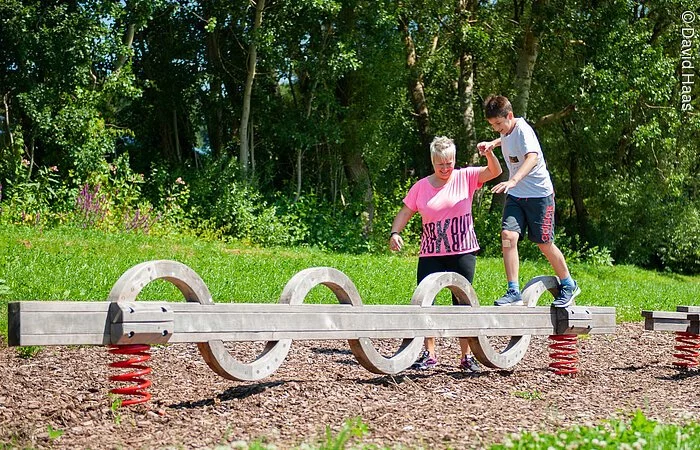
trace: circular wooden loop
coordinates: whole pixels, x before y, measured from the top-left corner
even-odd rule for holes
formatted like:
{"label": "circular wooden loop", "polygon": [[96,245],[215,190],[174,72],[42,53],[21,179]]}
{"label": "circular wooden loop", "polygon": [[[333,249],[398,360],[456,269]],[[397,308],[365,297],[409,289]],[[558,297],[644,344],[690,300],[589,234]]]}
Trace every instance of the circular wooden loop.
{"label": "circular wooden loop", "polygon": [[[310,291],[316,286],[321,284],[329,288],[335,295],[340,303],[360,307],[362,306],[362,300],[353,282],[343,273],[334,268],[324,267],[317,267],[304,270],[295,275],[286,285],[280,298],[280,303],[301,304]],[[413,351],[413,346],[407,350],[404,344],[391,358],[384,357],[375,349],[371,339],[367,338],[348,339],[351,351],[359,363],[370,372],[381,374],[392,374],[400,372],[413,363],[418,356],[418,352],[413,356],[406,354]],[[408,365],[403,361],[408,361]]]}
{"label": "circular wooden loop", "polygon": [[[162,279],[174,284],[181,292],[188,302],[197,302],[201,304],[209,305],[214,303],[211,295],[205,283],[197,273],[187,266],[176,261],[164,260],[156,260],[142,263],[135,266],[125,272],[114,285],[107,300],[122,302],[134,301],[138,295],[146,285],[155,280]],[[221,340],[214,340],[204,343],[197,343],[198,348],[207,365],[219,375],[225,378],[235,380],[254,380],[262,378],[274,372],[279,366],[287,355],[289,344],[276,346],[269,343],[253,363],[248,364],[240,363],[231,356]]]}
{"label": "circular wooden loop", "polygon": [[[350,279],[343,273],[335,269],[327,267],[317,267],[303,270],[294,275],[286,284],[280,296],[279,303],[294,305],[302,304],[309,292],[317,285],[322,284],[329,288],[335,295],[340,303],[361,307],[362,303],[358,291]],[[263,351],[253,363],[245,364],[238,361],[222,348],[211,354],[211,361],[206,361],[218,374],[230,379],[252,381],[264,378],[275,372],[286,358],[291,346],[292,339],[283,339],[275,341],[268,341]]]}
{"label": "circular wooden loop", "polygon": [[[477,295],[472,286],[466,278],[454,272],[437,272],[429,275],[423,279],[416,289],[411,299],[411,304],[426,307],[432,306],[436,297],[441,290],[447,288],[455,295],[459,304],[464,305],[479,306]],[[423,341],[422,337],[404,339],[400,348],[394,356],[386,361],[392,363],[391,372],[386,371],[383,373],[396,373],[406,369],[412,365],[420,355],[422,349]]]}
{"label": "circular wooden loop", "polygon": [[115,302],[129,302],[134,301],[143,288],[151,282],[158,279],[166,280],[176,286],[188,302],[197,302],[201,304],[213,304],[213,299],[206,285],[199,275],[189,267],[177,261],[165,260],[155,260],[141,263],[124,272],[114,285],[109,294],[108,301]]}
{"label": "circular wooden loop", "polygon": [[[489,337],[485,336],[471,337],[467,338],[476,358],[483,364],[488,367],[499,369],[508,369],[513,367],[522,360],[529,346],[531,339],[531,335],[525,335],[521,336],[512,336],[509,342],[502,351],[497,351],[490,342]],[[524,305],[528,307],[535,307],[541,295],[548,290],[555,296],[558,294],[558,289],[559,283],[557,277],[547,276],[539,276],[529,281],[525,286],[521,293]]]}
{"label": "circular wooden loop", "polygon": [[461,275],[454,272],[438,272],[429,275],[423,279],[414,292],[411,301],[412,304],[426,307],[432,305],[436,296],[442,289],[447,288],[454,294],[459,304],[464,305],[479,306],[477,295],[469,281]]}

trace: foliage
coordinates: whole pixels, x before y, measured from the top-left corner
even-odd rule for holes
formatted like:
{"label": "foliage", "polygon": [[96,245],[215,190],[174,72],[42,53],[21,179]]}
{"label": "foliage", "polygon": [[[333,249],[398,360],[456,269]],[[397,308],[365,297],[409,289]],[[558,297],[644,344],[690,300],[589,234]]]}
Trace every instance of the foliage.
{"label": "foliage", "polygon": [[42,351],[42,347],[38,346],[25,346],[17,348],[17,356],[23,359],[30,359],[34,357]]}
{"label": "foliage", "polygon": [[[375,195],[376,208],[378,212],[377,217],[374,222],[374,231],[372,243],[372,250],[377,251],[387,249],[388,237],[394,218],[403,204],[403,200],[411,186],[417,180],[410,178],[397,185],[385,195],[378,191]],[[418,255],[420,246],[420,239],[422,232],[422,224],[420,216],[417,215],[412,218],[404,229],[401,234],[406,247],[404,252],[413,255]]]}
{"label": "foliage", "polygon": [[664,425],[647,418],[641,411],[637,411],[632,417],[626,420],[611,420],[597,426],[584,426],[576,425],[569,429],[562,430],[553,434],[546,434],[534,432],[515,435],[505,439],[504,443],[491,446],[491,450],[520,449],[526,450],[549,449],[626,449],[630,450],[643,448],[688,450],[696,448],[700,445],[700,425],[696,423],[691,423],[682,426],[676,425]]}
{"label": "foliage", "polygon": [[334,435],[330,427],[326,426],[326,434],[325,441],[317,447],[321,450],[339,450],[347,448],[349,444],[354,448],[368,449],[377,447],[366,445],[357,445],[357,442],[361,440],[369,431],[368,426],[364,423],[360,417],[346,420],[337,434]]}
{"label": "foliage", "polygon": [[535,389],[531,391],[519,391],[513,392],[513,395],[518,398],[521,398],[527,400],[542,400],[542,393],[536,389]]}
{"label": "foliage", "polygon": [[240,179],[240,171],[235,161],[221,160],[209,165],[205,172],[198,174],[191,187],[189,207],[194,218],[205,221],[220,235],[230,238],[250,241],[257,244],[273,246],[294,244],[299,237],[299,232],[293,229],[288,229],[284,220],[277,215],[275,206],[270,206],[257,189]]}
{"label": "foliage", "polygon": [[122,420],[122,416],[120,412],[122,405],[123,398],[120,396],[109,392],[110,404],[110,412],[116,425],[120,425]]}
{"label": "foliage", "polygon": [[[325,439],[317,443],[304,443],[295,448],[301,450],[319,450],[364,449],[379,449],[387,447],[380,447],[362,442],[364,437],[368,434],[369,428],[360,417],[350,419],[346,419],[341,426],[339,431],[335,433],[332,431],[330,426],[326,426]],[[243,447],[247,450],[271,450],[277,447],[273,445],[269,446],[265,444],[265,440],[261,439]]]}
{"label": "foliage", "polygon": [[[99,3],[91,1],[78,8],[71,8],[66,4],[45,5],[37,1],[24,2],[10,1],[0,5],[0,16],[3,20],[3,68],[0,79],[12,95],[6,98],[9,117],[19,118],[17,125],[6,131],[14,133],[14,139],[23,143],[26,158],[41,165],[63,167],[66,171],[70,168],[83,175],[95,168],[105,155],[113,153],[117,139],[128,134],[125,130],[109,125],[105,118],[104,103],[116,88],[125,99],[133,98],[137,93],[127,88],[129,84],[120,82],[128,77],[128,72],[115,72],[104,78],[105,89],[96,89],[96,77],[91,67],[114,49],[100,43],[104,41],[108,16]],[[12,174],[5,172],[3,178]]]}
{"label": "foliage", "polygon": [[[480,102],[490,93],[519,96],[523,83],[517,70],[526,34],[534,31],[539,38],[525,115],[536,127],[557,192],[557,242],[569,259],[606,265],[614,262],[688,273],[700,273],[696,227],[700,215],[698,83],[683,83],[689,59],[698,56],[695,45],[680,55],[684,11],[697,11],[698,1],[541,2],[502,1],[449,3],[434,1],[305,0],[267,3],[260,28],[253,27],[254,11],[247,3],[156,0],[118,3],[102,0],[73,3],[8,0],[0,3],[0,87],[0,222],[45,227],[70,223],[104,229],[167,234],[186,233],[272,245],[306,245],[352,252],[386,252],[386,232],[409,184],[428,172],[426,141],[439,133],[457,138],[460,161],[472,161],[475,141],[495,137],[481,113]],[[250,127],[252,171],[245,179],[236,173],[243,94],[248,76],[248,47],[256,43],[258,69],[253,83]],[[475,224],[485,256],[500,253],[498,214],[485,193]],[[540,259],[538,248],[524,242],[520,251],[524,259]],[[426,126],[419,125],[414,97],[421,90]],[[417,218],[405,233],[411,244],[419,241]]]}
{"label": "foliage", "polygon": [[164,167],[153,167],[150,176],[151,186],[155,189],[156,193],[153,200],[155,204],[154,208],[158,210],[159,224],[162,228],[175,232],[178,230],[188,230],[193,228],[191,216],[191,211],[189,207],[191,194],[191,187],[183,177],[179,176],[173,180],[169,171]]}
{"label": "foliage", "polygon": [[75,222],[84,227],[94,227],[106,230],[114,230],[119,229],[148,231],[157,220],[154,216],[152,204],[144,200],[142,195],[143,175],[136,173],[130,168],[127,155],[123,155],[115,159],[113,163],[102,161],[99,166],[99,170],[90,173],[82,186],[75,199]]}
{"label": "foliage", "polygon": [[54,429],[50,424],[47,428],[47,431],[50,442],[59,438],[65,433],[63,430],[59,429]]}
{"label": "foliage", "polygon": [[674,205],[666,210],[665,219],[661,226],[662,232],[656,244],[656,254],[660,261],[660,265],[671,271],[681,273],[700,273],[700,235],[698,231],[700,227],[700,209],[679,205]]}
{"label": "foliage", "polygon": [[34,174],[33,178],[30,178],[31,162],[23,159],[21,165],[17,170],[19,181],[10,185],[6,185],[3,193],[5,197],[0,213],[0,220],[7,223],[37,225],[63,223],[62,215],[66,199],[69,194],[66,186],[61,183],[58,174],[59,170],[57,166],[45,167],[40,167]]}
{"label": "foliage", "polygon": [[361,250],[367,250],[367,240],[362,234],[363,224],[366,219],[363,215],[362,206],[359,204],[335,205],[325,202],[312,192],[303,195],[295,201],[280,199],[279,203],[281,212],[285,220],[286,228],[292,235],[297,237],[301,243],[329,251],[354,252]]}
{"label": "foliage", "polygon": [[11,290],[10,289],[6,284],[6,280],[2,279],[0,279],[0,296],[2,296],[10,294]]}

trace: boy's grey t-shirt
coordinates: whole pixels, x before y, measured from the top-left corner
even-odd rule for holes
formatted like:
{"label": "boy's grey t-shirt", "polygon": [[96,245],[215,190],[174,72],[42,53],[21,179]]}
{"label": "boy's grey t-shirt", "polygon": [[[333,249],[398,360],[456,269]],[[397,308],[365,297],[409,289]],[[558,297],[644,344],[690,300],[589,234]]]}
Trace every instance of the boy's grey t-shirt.
{"label": "boy's grey t-shirt", "polygon": [[509,179],[515,174],[523,163],[527,153],[537,153],[539,157],[536,165],[527,176],[520,180],[514,188],[508,190],[508,194],[521,198],[537,198],[546,197],[554,193],[553,186],[539,142],[531,126],[522,118],[517,118],[515,126],[509,135],[501,135],[501,143],[502,153],[509,170]]}

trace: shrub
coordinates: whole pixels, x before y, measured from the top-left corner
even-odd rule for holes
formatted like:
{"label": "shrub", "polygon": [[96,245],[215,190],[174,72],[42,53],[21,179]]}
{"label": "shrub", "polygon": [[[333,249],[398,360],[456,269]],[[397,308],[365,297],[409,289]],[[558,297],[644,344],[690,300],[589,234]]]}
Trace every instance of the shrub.
{"label": "shrub", "polygon": [[656,247],[656,254],[662,267],[677,273],[700,273],[700,232],[700,208],[693,205],[678,205],[668,209],[665,219],[661,226],[661,231]]}
{"label": "shrub", "polygon": [[203,170],[199,171],[192,184],[188,203],[192,217],[198,222],[208,224],[206,229],[199,228],[197,232],[245,240],[264,245],[288,245],[296,243],[295,233],[289,233],[288,224],[279,215],[275,206],[269,205],[260,192],[247,182],[240,179],[240,170],[235,161],[223,160],[209,161]]}
{"label": "shrub", "polygon": [[128,155],[122,155],[110,163],[104,160],[100,162],[98,170],[91,173],[84,179],[76,178],[72,181],[80,187],[76,190],[74,200],[73,223],[84,228],[96,228],[111,231],[137,231],[148,232],[158,219],[158,215],[151,204],[143,198],[142,187],[144,183],[144,176],[133,171],[129,164]]}
{"label": "shrub", "polygon": [[350,203],[337,205],[322,199],[314,192],[309,192],[295,200],[279,196],[277,203],[283,222],[288,228],[294,238],[300,243],[316,247],[323,250],[354,253],[368,250],[369,240],[363,233],[367,218],[363,215],[364,205],[357,203]]}
{"label": "shrub", "polygon": [[0,219],[1,223],[22,224],[36,226],[59,223],[65,220],[66,200],[68,196],[68,189],[60,182],[58,166],[40,167],[36,171],[31,171],[31,162],[23,158],[20,167],[20,172],[13,182],[0,187],[0,200],[4,200],[0,209]]}

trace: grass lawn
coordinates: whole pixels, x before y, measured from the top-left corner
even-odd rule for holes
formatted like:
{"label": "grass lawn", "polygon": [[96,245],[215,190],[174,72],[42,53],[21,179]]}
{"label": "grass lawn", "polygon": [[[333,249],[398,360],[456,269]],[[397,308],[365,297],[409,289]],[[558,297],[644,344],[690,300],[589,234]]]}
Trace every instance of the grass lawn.
{"label": "grass lawn", "polygon": [[[104,300],[115,282],[126,270],[140,262],[157,259],[177,260],[191,267],[202,277],[217,302],[276,302],[286,282],[298,271],[315,266],[330,266],[345,272],[357,287],[365,304],[408,304],[415,287],[416,256],[399,254],[366,255],[330,254],[307,248],[260,249],[240,243],[215,242],[180,236],[156,237],[130,233],[108,234],[99,231],[68,228],[41,230],[33,228],[1,226],[0,234],[0,331],[7,332],[7,302],[23,300]],[[678,305],[699,304],[700,278],[649,271],[630,266],[595,266],[588,264],[572,264],[571,271],[584,291],[577,300],[579,305],[613,306],[617,308],[618,321],[639,321],[641,309],[672,310]],[[474,285],[481,303],[489,306],[503,291],[506,283],[500,258],[479,258]],[[157,281],[143,289],[140,299],[181,301],[181,294],[167,282]],[[533,261],[523,261],[521,265],[521,285],[534,276],[553,274],[544,258]],[[319,286],[312,291],[306,302],[336,303],[329,289]],[[438,297],[438,304],[449,304],[447,291]]]}

